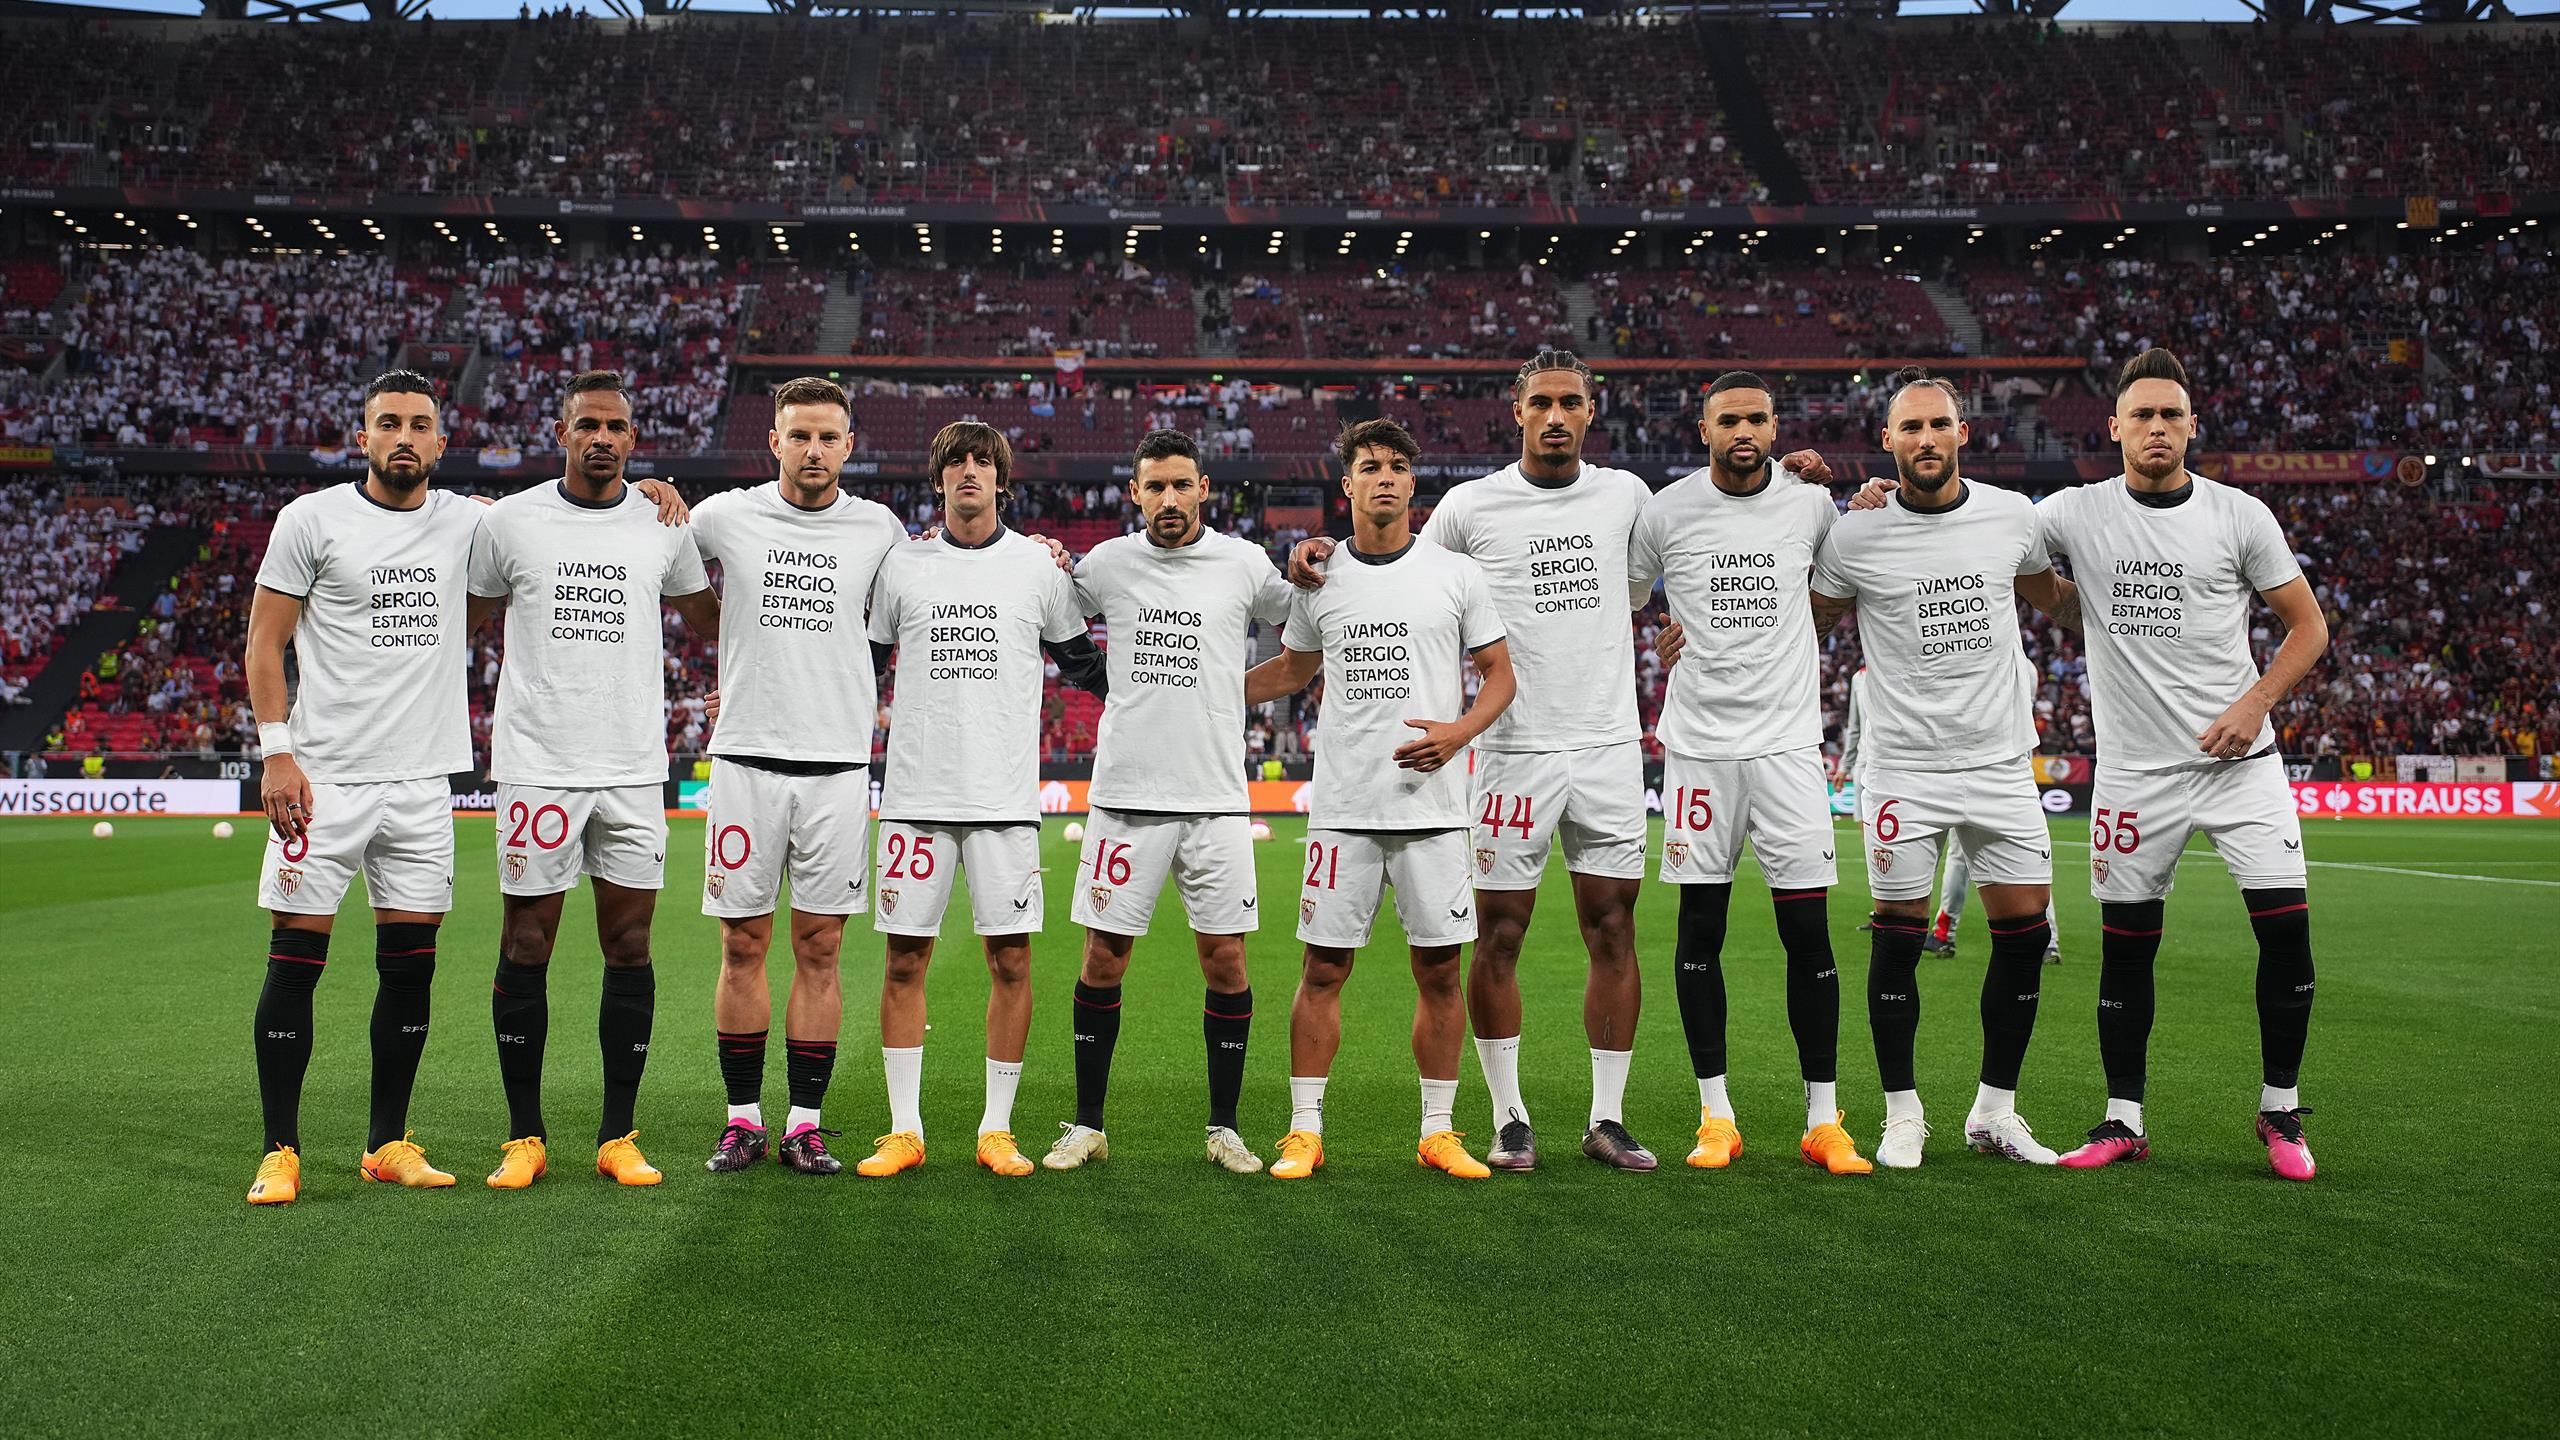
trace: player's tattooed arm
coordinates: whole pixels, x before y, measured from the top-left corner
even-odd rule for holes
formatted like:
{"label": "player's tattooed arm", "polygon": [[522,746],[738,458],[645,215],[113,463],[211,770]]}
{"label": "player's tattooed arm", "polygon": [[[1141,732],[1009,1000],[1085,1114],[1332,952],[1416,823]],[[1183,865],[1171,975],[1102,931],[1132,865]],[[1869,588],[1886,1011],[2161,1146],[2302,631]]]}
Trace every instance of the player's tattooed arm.
{"label": "player's tattooed arm", "polygon": [[2215,759],[2244,758],[2270,712],[2307,676],[2329,646],[2328,624],[2308,581],[2299,577],[2260,596],[2285,628],[2285,636],[2262,677],[2197,737],[2200,752]]}
{"label": "player's tattooed arm", "polygon": [[696,636],[716,640],[719,626],[720,600],[716,589],[708,587],[690,594],[666,596],[666,603],[682,617]]}
{"label": "player's tattooed arm", "polygon": [[[288,695],[284,663],[286,643],[295,630],[304,607],[303,599],[260,585],[253,596],[243,664],[254,718],[263,727],[287,721]],[[278,839],[290,841],[306,834],[313,798],[308,780],[290,750],[269,750],[264,759],[261,792],[262,806]]]}
{"label": "player's tattooed arm", "polygon": [[1329,537],[1317,536],[1301,540],[1291,549],[1286,577],[1292,585],[1308,590],[1319,589],[1325,582],[1321,567],[1333,552],[1337,542]]}
{"label": "player's tattooed arm", "polygon": [[1516,694],[1516,683],[1505,640],[1496,640],[1472,652],[1470,658],[1480,677],[1478,692],[1467,712],[1456,721],[1432,721],[1409,717],[1404,724],[1423,733],[1399,747],[1392,753],[1399,767],[1430,773],[1445,767],[1502,714]]}
{"label": "player's tattooed arm", "polygon": [[1827,633],[1845,616],[1855,608],[1855,600],[1831,597],[1817,590],[1808,590],[1817,636]]}
{"label": "player's tattooed arm", "polygon": [[1250,669],[1245,678],[1245,697],[1247,705],[1259,705],[1294,694],[1306,687],[1321,671],[1322,655],[1320,651],[1302,651],[1284,647],[1279,655]]}
{"label": "player's tattooed arm", "polygon": [[2075,583],[2051,570],[2017,577],[2014,583],[2016,594],[2074,635],[2083,633],[2082,603],[2079,590]]}
{"label": "player's tattooed arm", "polygon": [[657,508],[660,524],[670,527],[682,526],[690,520],[690,509],[675,486],[663,480],[655,479],[642,479],[632,483],[637,490]]}

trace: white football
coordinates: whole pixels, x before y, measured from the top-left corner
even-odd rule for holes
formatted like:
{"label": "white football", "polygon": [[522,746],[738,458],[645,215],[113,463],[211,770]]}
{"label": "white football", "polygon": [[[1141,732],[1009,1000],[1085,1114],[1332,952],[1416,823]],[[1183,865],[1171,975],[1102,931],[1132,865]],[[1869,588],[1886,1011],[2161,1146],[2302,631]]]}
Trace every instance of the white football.
{"label": "white football", "polygon": [[1258,841],[1268,841],[1272,835],[1271,827],[1263,821],[1255,820],[1250,827],[1250,833],[1253,840]]}
{"label": "white football", "polygon": [[1063,838],[1069,842],[1080,842],[1085,832],[1085,828],[1080,822],[1070,821],[1063,828]]}
{"label": "white football", "polygon": [[114,832],[114,828],[111,823],[102,820],[95,823],[92,828],[92,836],[99,839],[110,838]]}
{"label": "white football", "polygon": [[225,840],[232,839],[236,831],[230,821],[217,821],[212,828],[212,833],[215,838]]}

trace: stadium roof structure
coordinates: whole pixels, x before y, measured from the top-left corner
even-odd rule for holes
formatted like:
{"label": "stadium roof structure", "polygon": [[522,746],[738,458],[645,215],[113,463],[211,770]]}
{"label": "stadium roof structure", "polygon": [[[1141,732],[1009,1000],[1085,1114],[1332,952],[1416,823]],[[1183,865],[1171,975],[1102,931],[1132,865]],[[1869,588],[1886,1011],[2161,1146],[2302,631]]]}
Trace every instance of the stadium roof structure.
{"label": "stadium roof structure", "polygon": [[[2034,19],[2267,22],[2278,25],[2407,23],[2421,24],[2560,19],[2560,0],[2165,0],[2130,7],[2098,0],[1938,0],[1591,0],[1531,5],[1474,0],[1348,6],[1323,0],[1171,0],[1151,5],[1106,4],[1096,0],[704,0],[569,0],[571,9],[628,19],[694,13],[768,13],[803,16],[1013,14],[1071,17],[1340,15],[1412,18],[1572,14],[1881,19],[1969,14]],[[71,9],[229,20],[379,22],[425,18],[496,19],[513,17],[519,0],[79,0],[10,0],[0,13],[28,14]]]}

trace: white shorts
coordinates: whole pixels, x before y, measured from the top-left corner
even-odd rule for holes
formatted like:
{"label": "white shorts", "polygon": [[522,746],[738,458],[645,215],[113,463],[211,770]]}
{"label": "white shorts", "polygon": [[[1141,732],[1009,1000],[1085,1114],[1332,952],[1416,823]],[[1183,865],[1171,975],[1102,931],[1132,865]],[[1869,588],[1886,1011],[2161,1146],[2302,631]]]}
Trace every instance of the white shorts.
{"label": "white shorts", "polygon": [[646,784],[598,789],[561,789],[502,783],[498,785],[496,819],[500,889],[505,895],[531,897],[561,893],[573,888],[582,873],[629,889],[654,890],[662,887],[667,828],[662,785]]}
{"label": "white shorts", "polygon": [[773,914],[787,874],[793,910],[822,915],[851,915],[868,909],[870,776],[862,765],[834,774],[793,775],[714,758],[707,804],[703,914],[732,920]]}
{"label": "white shorts", "polygon": [[2130,902],[2162,898],[2173,888],[2177,861],[2191,833],[2208,836],[2234,880],[2244,889],[2306,887],[2307,875],[2299,818],[2281,755],[2268,756],[2178,770],[2143,772],[2099,766],[2094,784],[2091,847],[2091,892],[2099,901]]}
{"label": "white shorts", "polygon": [[1958,771],[1897,771],[1881,766],[1866,766],[1857,798],[1870,875],[1870,893],[1879,901],[1927,899],[1934,887],[1944,837],[1951,835],[1971,864],[1975,882],[1986,885],[2050,885],[2051,841],[2028,756],[2012,760]]}
{"label": "white shorts", "polygon": [[1710,761],[1666,751],[1663,799],[1666,820],[1660,878],[1665,884],[1731,883],[1746,837],[1772,890],[1826,889],[1837,883],[1836,844],[1829,808],[1829,794],[1818,747],[1805,748],[1740,761]]}
{"label": "white shorts", "polygon": [[413,780],[345,785],[312,782],[312,811],[305,834],[290,843],[278,839],[269,825],[258,900],[265,909],[295,914],[336,914],[356,873],[361,868],[373,908],[442,915],[451,909],[454,877],[454,826],[451,787],[444,776]]}
{"label": "white shorts", "polygon": [[1119,813],[1095,808],[1087,819],[1072,905],[1072,918],[1082,926],[1124,936],[1144,936],[1166,879],[1171,876],[1196,935],[1242,935],[1257,931],[1255,855],[1248,816],[1239,815],[1181,816]]}
{"label": "white shorts", "polygon": [[1530,890],[1540,886],[1553,843],[1560,838],[1568,871],[1618,880],[1642,877],[1648,828],[1641,747],[1635,740],[1621,744],[1557,752],[1501,752],[1476,749],[1473,793],[1477,819],[1472,833],[1476,887],[1488,890]]}
{"label": "white shorts", "polygon": [[1043,928],[1044,896],[1039,854],[1040,828],[1034,821],[1017,824],[944,824],[882,820],[879,825],[877,897],[874,925],[876,932],[912,936],[938,936],[957,873],[966,868],[975,932],[983,936],[1037,933]]}
{"label": "white shorts", "polygon": [[1411,947],[1439,947],[1473,942],[1477,933],[1468,863],[1468,832],[1461,830],[1422,832],[1363,832],[1310,829],[1306,850],[1298,938],[1304,944],[1350,950],[1366,946],[1382,901],[1382,886],[1393,888],[1397,913]]}

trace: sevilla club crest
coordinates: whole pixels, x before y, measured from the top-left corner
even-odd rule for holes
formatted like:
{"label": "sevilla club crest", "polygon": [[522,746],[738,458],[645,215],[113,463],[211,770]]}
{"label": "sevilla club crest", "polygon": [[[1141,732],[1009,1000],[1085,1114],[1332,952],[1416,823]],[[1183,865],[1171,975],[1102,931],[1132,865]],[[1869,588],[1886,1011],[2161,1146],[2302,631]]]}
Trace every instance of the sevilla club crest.
{"label": "sevilla club crest", "polygon": [[1114,894],[1113,890],[1110,886],[1096,885],[1089,887],[1088,897],[1093,909],[1098,912],[1108,909]]}
{"label": "sevilla club crest", "polygon": [[1479,873],[1489,875],[1493,869],[1497,851],[1490,848],[1480,848],[1474,851]]}
{"label": "sevilla club crest", "polygon": [[1668,840],[1665,844],[1665,856],[1671,864],[1675,866],[1684,864],[1690,851],[1690,842],[1679,840]]}
{"label": "sevilla club crest", "polygon": [[2093,878],[2099,882],[2103,882],[2107,879],[2109,870],[2109,860],[2104,857],[2093,857],[2091,864]]}
{"label": "sevilla club crest", "polygon": [[725,887],[726,872],[714,871],[706,873],[705,888],[707,896],[714,899],[720,898]]}
{"label": "sevilla club crest", "polygon": [[884,887],[878,891],[882,914],[893,914],[897,906],[899,892],[896,888]]}
{"label": "sevilla club crest", "polygon": [[1304,897],[1301,902],[1301,910],[1302,924],[1312,924],[1316,914],[1317,906],[1316,900],[1311,897]]}
{"label": "sevilla club crest", "polygon": [[502,857],[502,868],[505,879],[510,883],[520,882],[524,877],[528,863],[527,857],[521,852],[507,852]]}
{"label": "sevilla club crest", "polygon": [[1876,847],[1871,850],[1872,867],[1878,875],[1890,873],[1894,859],[1894,851],[1883,847]]}
{"label": "sevilla club crest", "polygon": [[296,892],[303,878],[303,871],[296,867],[287,866],[277,868],[277,887],[280,895],[289,898]]}

